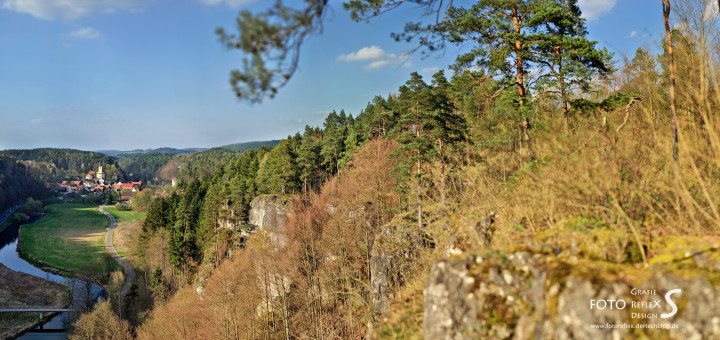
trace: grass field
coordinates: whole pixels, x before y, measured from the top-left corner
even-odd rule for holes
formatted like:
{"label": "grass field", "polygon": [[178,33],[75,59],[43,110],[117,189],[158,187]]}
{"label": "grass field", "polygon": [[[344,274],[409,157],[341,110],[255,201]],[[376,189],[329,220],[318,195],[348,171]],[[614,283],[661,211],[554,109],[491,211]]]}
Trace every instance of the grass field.
{"label": "grass field", "polygon": [[104,210],[115,217],[117,222],[113,237],[113,244],[118,254],[127,260],[134,261],[132,254],[133,246],[136,242],[142,226],[142,220],[146,215],[142,213],[134,213],[131,211],[120,211],[110,206],[106,206]]}
{"label": "grass field", "polygon": [[74,272],[85,272],[89,264],[102,258],[105,253],[104,244],[104,233],[109,224],[108,218],[98,211],[98,206],[94,205],[71,203],[55,204],[48,206],[49,214],[38,222],[21,227],[20,231],[22,248],[37,259]]}
{"label": "grass field", "polygon": [[118,221],[122,219],[123,220],[139,220],[145,217],[145,214],[141,213],[135,213],[131,210],[127,210],[121,211],[111,206],[105,206],[104,210],[114,216]]}

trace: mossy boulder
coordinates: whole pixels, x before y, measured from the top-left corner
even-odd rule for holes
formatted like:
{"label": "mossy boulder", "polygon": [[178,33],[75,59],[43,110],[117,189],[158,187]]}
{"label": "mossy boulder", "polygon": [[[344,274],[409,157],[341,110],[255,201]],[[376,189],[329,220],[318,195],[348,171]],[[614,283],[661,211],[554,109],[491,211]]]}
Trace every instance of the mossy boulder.
{"label": "mossy boulder", "polygon": [[[480,338],[515,339],[583,339],[587,338],[618,339],[632,338],[675,339],[680,338],[695,339],[720,337],[720,316],[716,309],[720,304],[720,252],[707,240],[692,243],[666,239],[668,256],[658,253],[659,260],[648,265],[599,259],[595,251],[590,257],[580,256],[582,247],[577,245],[575,251],[561,249],[556,245],[512,252],[506,255],[499,252],[469,255],[462,258],[442,261],[433,266],[424,294],[424,336],[429,339],[476,339]],[[676,288],[682,290],[669,298],[677,305],[677,314],[663,319],[662,314],[672,312],[672,306],[666,299],[665,295]]]}

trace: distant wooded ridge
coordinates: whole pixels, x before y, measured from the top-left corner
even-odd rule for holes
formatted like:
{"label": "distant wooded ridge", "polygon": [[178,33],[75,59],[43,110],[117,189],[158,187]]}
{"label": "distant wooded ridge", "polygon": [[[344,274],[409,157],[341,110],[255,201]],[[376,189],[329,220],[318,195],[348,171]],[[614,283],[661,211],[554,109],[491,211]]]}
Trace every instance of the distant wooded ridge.
{"label": "distant wooded ridge", "polygon": [[175,176],[179,182],[188,182],[193,178],[202,177],[212,173],[236,154],[253,149],[276,146],[280,140],[268,140],[232,144],[208,149],[202,148],[193,148],[179,149],[167,147],[163,148],[127,151],[106,150],[102,151],[88,151],[55,148],[13,149],[0,151],[0,213],[12,205],[25,201],[28,197],[43,198],[48,194],[45,183],[63,180],[87,178],[90,171],[98,170],[98,166],[102,166],[108,177],[124,181],[141,181],[149,185],[161,185],[169,183]]}
{"label": "distant wooded ridge", "polygon": [[[137,149],[128,151],[112,150],[100,150],[92,151],[115,157],[131,157],[145,154],[154,153],[185,154],[205,151],[210,148],[182,148],[182,149],[167,147],[160,147],[162,148],[148,149]],[[280,140],[267,140],[265,141],[256,141],[230,144],[218,147],[220,148],[235,152],[240,152],[264,146],[272,147],[277,145]]]}

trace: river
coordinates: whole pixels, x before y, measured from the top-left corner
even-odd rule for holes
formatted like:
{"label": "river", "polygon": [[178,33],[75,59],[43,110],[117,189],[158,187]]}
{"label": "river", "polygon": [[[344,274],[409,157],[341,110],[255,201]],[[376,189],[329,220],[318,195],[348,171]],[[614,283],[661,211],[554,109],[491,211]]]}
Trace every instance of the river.
{"label": "river", "polygon": [[[95,303],[99,297],[106,297],[106,294],[102,288],[94,284],[90,284],[80,280],[67,278],[44,271],[30,264],[19,256],[17,251],[19,228],[21,227],[17,225],[10,225],[0,232],[0,262],[9,268],[13,270],[29,274],[66,285],[72,290],[73,300],[71,306],[76,307],[84,305],[91,305]],[[33,330],[27,332],[18,338],[26,340],[31,339],[67,339],[67,333],[65,330],[73,317],[70,313],[61,313],[42,325]]]}

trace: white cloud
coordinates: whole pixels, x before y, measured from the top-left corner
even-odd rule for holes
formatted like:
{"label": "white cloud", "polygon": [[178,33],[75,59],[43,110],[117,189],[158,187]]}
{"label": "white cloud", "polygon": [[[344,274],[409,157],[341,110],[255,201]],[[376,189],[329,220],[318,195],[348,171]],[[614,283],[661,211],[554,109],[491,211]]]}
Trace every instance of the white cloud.
{"label": "white cloud", "polygon": [[617,2],[617,0],[579,0],[578,3],[584,17],[589,20],[596,20],[602,15],[609,12],[613,9]]}
{"label": "white cloud", "polygon": [[234,8],[238,8],[244,5],[246,5],[254,2],[257,0],[198,0],[204,4],[209,5],[217,5],[222,3],[226,3],[229,7]]}
{"label": "white cloud", "polygon": [[79,29],[72,32],[67,35],[74,38],[85,39],[98,39],[102,37],[102,35],[99,31],[94,28],[90,27],[86,27]]}
{"label": "white cloud", "polygon": [[32,124],[40,124],[44,121],[43,120],[42,118],[37,118],[30,120],[29,123]]}
{"label": "white cloud", "polygon": [[25,13],[43,19],[49,20],[57,18],[63,18],[68,20],[72,20],[87,16],[95,12],[111,13],[118,9],[136,9],[137,7],[146,5],[154,0],[1,0],[2,4],[1,8],[20,13]]}
{"label": "white cloud", "polygon": [[363,67],[368,70],[376,70],[386,66],[392,63],[395,60],[388,59],[384,59],[382,60],[378,60],[374,61],[367,65]]}
{"label": "white cloud", "polygon": [[364,47],[357,51],[341,55],[337,57],[336,61],[351,62],[370,62],[364,66],[364,69],[369,70],[376,70],[389,65],[399,65],[405,67],[412,67],[413,65],[409,56],[404,54],[400,55],[399,56],[393,53],[388,53],[378,46],[372,45],[374,46]]}
{"label": "white cloud", "polygon": [[395,54],[390,54],[386,53],[383,49],[374,45],[369,47],[364,47],[356,52],[348,53],[350,54],[341,55],[336,59],[339,61],[351,62],[360,61],[367,61],[379,59],[396,58]]}
{"label": "white cloud", "polygon": [[631,31],[626,37],[627,38],[633,38],[637,36],[638,32],[635,30]]}
{"label": "white cloud", "polygon": [[433,67],[426,67],[421,70],[421,73],[426,74],[435,74],[440,69],[436,66],[431,66]]}

